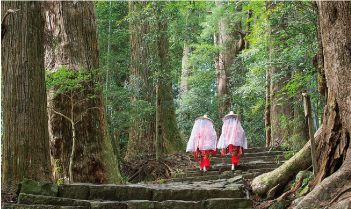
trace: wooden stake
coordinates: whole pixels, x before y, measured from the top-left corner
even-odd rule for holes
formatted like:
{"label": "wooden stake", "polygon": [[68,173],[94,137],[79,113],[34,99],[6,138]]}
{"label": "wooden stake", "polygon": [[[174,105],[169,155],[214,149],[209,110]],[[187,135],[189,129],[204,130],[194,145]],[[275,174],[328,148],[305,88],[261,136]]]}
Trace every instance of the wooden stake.
{"label": "wooden stake", "polygon": [[311,107],[310,98],[308,94],[304,93],[302,93],[303,102],[304,106],[305,117],[309,118],[308,119],[309,131],[309,135],[311,143],[311,155],[313,168],[313,172],[314,176],[316,176],[318,172],[318,170],[316,158],[315,144],[313,127],[313,123],[311,111]]}

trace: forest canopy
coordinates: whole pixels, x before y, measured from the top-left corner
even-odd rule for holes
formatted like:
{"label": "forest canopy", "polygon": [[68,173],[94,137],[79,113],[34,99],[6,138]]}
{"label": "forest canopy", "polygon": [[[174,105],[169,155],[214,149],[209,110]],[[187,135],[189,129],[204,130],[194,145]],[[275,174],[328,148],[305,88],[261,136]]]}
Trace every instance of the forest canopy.
{"label": "forest canopy", "polygon": [[[266,142],[266,129],[272,129],[272,145],[283,145],[295,151],[299,150],[307,140],[306,135],[301,130],[306,130],[306,122],[302,114],[301,92],[306,92],[311,95],[315,132],[321,124],[324,104],[324,100],[318,92],[317,71],[312,65],[312,58],[318,49],[317,30],[317,15],[311,2],[282,2],[272,6],[263,1],[251,2],[203,2],[195,1],[167,2],[157,11],[160,18],[152,15],[158,2],[134,3],[140,7],[128,13],[128,2],[114,2],[96,2],[101,60],[101,67],[104,71],[105,93],[110,130],[122,152],[126,152],[130,127],[135,117],[142,118],[152,115],[155,110],[155,95],[143,92],[130,69],[133,64],[132,46],[130,42],[131,25],[136,24],[140,27],[148,27],[138,34],[148,47],[154,43],[159,30],[156,26],[160,20],[168,28],[163,32],[169,41],[168,52],[170,72],[162,75],[170,79],[174,101],[177,124],[183,140],[188,141],[194,120],[200,116],[206,114],[213,119],[218,131],[223,116],[231,110],[243,117],[242,123],[250,146],[264,146]],[[143,54],[148,72],[147,82],[156,84],[158,73],[157,69],[158,63],[155,52],[149,47],[150,52]],[[280,125],[265,125],[265,107],[271,105],[272,113],[268,120]],[[225,74],[224,89],[218,86],[224,83],[219,82],[220,71]],[[147,129],[147,120],[140,122],[139,128]],[[274,92],[267,98],[267,89]],[[129,97],[140,97],[135,101],[131,101]],[[225,62],[224,66],[218,66],[218,62]],[[140,154],[148,151],[140,149]],[[133,111],[133,118],[129,117]]]}

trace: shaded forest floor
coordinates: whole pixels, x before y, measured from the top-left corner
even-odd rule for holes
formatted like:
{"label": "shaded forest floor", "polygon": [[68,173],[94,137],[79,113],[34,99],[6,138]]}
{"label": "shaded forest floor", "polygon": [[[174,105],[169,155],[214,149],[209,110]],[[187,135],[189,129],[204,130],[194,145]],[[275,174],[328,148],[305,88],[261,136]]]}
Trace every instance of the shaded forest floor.
{"label": "shaded forest floor", "polygon": [[173,176],[176,172],[180,172],[184,169],[188,167],[195,167],[199,165],[199,162],[195,162],[191,159],[192,155],[189,153],[177,153],[164,155],[159,159],[157,161],[155,155],[146,155],[141,159],[137,159],[126,163],[123,167],[121,173],[128,178],[124,180],[132,183],[143,182],[158,183],[156,182],[160,181],[160,183],[167,182],[167,179]]}

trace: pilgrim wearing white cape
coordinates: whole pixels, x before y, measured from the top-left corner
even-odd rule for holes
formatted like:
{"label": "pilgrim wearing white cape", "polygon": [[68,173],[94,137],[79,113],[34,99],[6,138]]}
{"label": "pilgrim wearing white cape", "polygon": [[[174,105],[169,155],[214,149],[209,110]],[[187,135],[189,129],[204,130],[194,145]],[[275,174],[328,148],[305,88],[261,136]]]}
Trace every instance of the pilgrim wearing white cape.
{"label": "pilgrim wearing white cape", "polygon": [[241,125],[240,120],[241,122],[241,116],[234,114],[232,111],[221,120],[223,121],[222,132],[217,146],[221,151],[221,155],[223,158],[226,153],[231,153],[232,165],[232,170],[235,170],[235,166],[237,166],[239,162],[239,156],[244,157],[244,153],[247,148],[247,141],[245,135],[245,133]]}
{"label": "pilgrim wearing white cape", "polygon": [[201,158],[200,159],[200,170],[206,171],[210,166],[209,155],[211,151],[212,156],[216,155],[218,151],[216,147],[217,141],[217,137],[216,132],[214,128],[214,124],[212,120],[205,115],[203,116],[205,117],[200,117],[195,120],[195,123],[192,130],[190,138],[188,142],[186,151],[188,152],[189,151],[193,152],[196,162],[198,159],[198,154],[200,153]]}

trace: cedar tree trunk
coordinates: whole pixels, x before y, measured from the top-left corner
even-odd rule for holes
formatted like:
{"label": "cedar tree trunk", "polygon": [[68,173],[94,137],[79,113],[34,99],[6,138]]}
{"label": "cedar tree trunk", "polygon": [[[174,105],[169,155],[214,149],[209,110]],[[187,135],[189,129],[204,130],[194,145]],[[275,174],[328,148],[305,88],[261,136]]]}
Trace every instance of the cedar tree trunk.
{"label": "cedar tree trunk", "polygon": [[182,65],[181,79],[180,92],[180,98],[184,97],[185,93],[189,90],[188,82],[189,70],[190,69],[189,62],[189,58],[190,48],[186,42],[185,41],[183,50]]}
{"label": "cedar tree trunk", "polygon": [[[314,189],[299,203],[298,207],[313,205],[317,204],[321,206],[325,205],[338,194],[343,190],[351,188],[351,145],[350,141],[351,127],[351,34],[351,1],[317,1],[319,21],[319,28],[323,46],[324,69],[326,81],[326,88],[327,95],[323,123],[323,130],[321,142],[317,145],[317,158],[319,171],[316,177],[311,182],[309,186]],[[342,205],[351,205],[351,200],[349,196],[348,199],[339,202],[335,201],[333,207],[338,208]],[[337,199],[340,200],[349,194],[345,192]]]}
{"label": "cedar tree trunk", "polygon": [[[76,123],[75,128],[77,141],[75,146],[74,159],[72,169],[75,182],[106,183],[121,183],[121,177],[108,132],[102,90],[92,90],[91,87],[101,80],[99,74],[93,71],[99,68],[99,52],[95,10],[94,7],[94,2],[67,2],[46,2],[45,6],[46,22],[46,34],[48,38],[48,42],[46,45],[46,66],[47,70],[54,71],[59,67],[65,65],[71,70],[80,71],[83,67],[90,72],[92,76],[92,80],[88,86],[83,86],[75,100],[81,102],[75,105],[73,118],[80,118],[80,121]],[[52,159],[56,164],[56,166],[61,166],[63,170],[56,173],[56,179],[62,178],[68,180],[68,171],[70,156],[72,152],[72,139],[73,137],[71,124],[68,120],[49,110],[49,130]],[[63,95],[58,95],[53,98],[51,91],[48,95],[48,99],[55,110],[65,115],[70,115],[71,104],[68,98]],[[93,98],[89,98],[88,94],[97,96]],[[60,159],[58,164],[55,159]]]}
{"label": "cedar tree trunk", "polygon": [[[215,55],[215,65],[217,81],[218,105],[219,121],[221,121],[222,117],[229,113],[231,107],[230,96],[230,92],[231,86],[229,86],[229,81],[232,75],[232,71],[228,70],[233,65],[235,57],[245,48],[245,40],[244,42],[245,33],[242,32],[241,21],[238,22],[234,30],[228,32],[229,25],[232,24],[231,21],[223,18],[220,18],[218,26],[218,32],[214,34],[214,42],[215,46],[223,47],[224,50]],[[221,134],[222,127],[220,124],[217,130],[218,139]],[[216,7],[220,6],[220,2],[216,2]]]}
{"label": "cedar tree trunk", "polygon": [[[134,91],[134,95],[130,101],[136,103],[143,100],[150,103],[155,109],[154,113],[139,116],[132,115],[133,120],[133,124],[130,129],[128,148],[126,159],[128,161],[134,159],[137,153],[152,154],[157,153],[158,158],[163,153],[171,153],[185,148],[185,142],[181,137],[176,121],[175,114],[175,109],[172,94],[171,72],[168,63],[168,39],[166,36],[167,26],[166,22],[161,19],[165,19],[163,12],[164,2],[154,2],[152,10],[156,10],[150,13],[141,17],[137,17],[130,25],[131,60],[130,77],[130,83]],[[143,2],[136,3],[129,1],[130,13],[139,13],[147,4]],[[151,36],[150,31],[157,31],[156,42],[145,41]],[[154,72],[157,72],[156,87],[153,81]],[[146,15],[152,15],[156,18],[154,19]]]}
{"label": "cedar tree trunk", "polygon": [[2,103],[4,124],[3,128],[2,177],[2,190],[12,192],[16,189],[18,184],[24,178],[43,181],[52,181],[52,170],[50,166],[50,160],[47,112],[44,61],[44,45],[43,45],[45,21],[43,15],[41,2],[34,2],[6,1],[1,3],[1,14],[6,14],[9,9],[19,9],[19,11],[9,14],[2,24],[3,35],[2,39],[1,56],[1,61],[3,84],[3,98]]}

